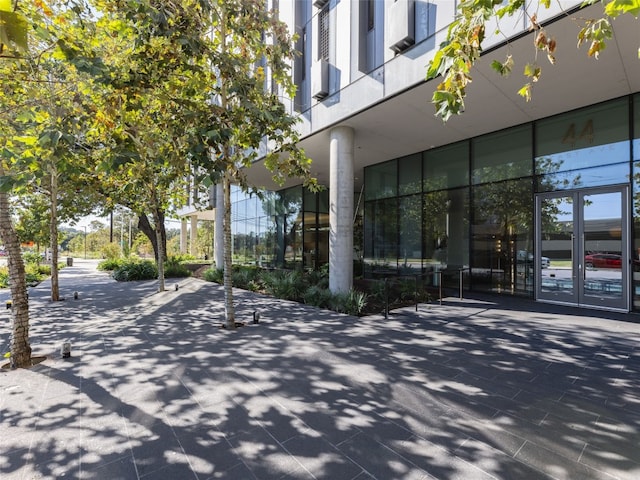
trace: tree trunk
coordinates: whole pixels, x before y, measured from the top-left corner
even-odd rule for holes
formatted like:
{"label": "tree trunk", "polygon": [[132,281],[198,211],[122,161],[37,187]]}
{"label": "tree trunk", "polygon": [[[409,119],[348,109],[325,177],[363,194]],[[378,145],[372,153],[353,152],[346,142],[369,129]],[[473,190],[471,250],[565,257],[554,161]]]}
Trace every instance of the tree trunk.
{"label": "tree trunk", "polygon": [[157,258],[158,276],[158,291],[161,292],[165,291],[164,264],[165,256],[165,252],[163,249],[163,243],[162,239],[164,227],[164,222],[159,218],[158,211],[160,210],[156,210],[156,214],[154,216],[155,230],[156,242],[158,246]]}
{"label": "tree trunk", "polygon": [[224,231],[223,227],[224,221],[224,188],[222,184],[218,183],[215,187],[216,203],[216,207],[214,229],[214,260],[216,269],[220,270],[224,270]]}
{"label": "tree trunk", "polygon": [[58,264],[58,240],[57,217],[57,205],[58,183],[57,171],[55,165],[52,165],[50,174],[51,178],[51,188],[50,192],[51,200],[50,225],[50,240],[51,262],[51,301],[54,302],[59,301],[59,287]]}
{"label": "tree trunk", "polygon": [[223,222],[224,236],[224,269],[223,278],[225,302],[225,314],[226,326],[229,330],[235,328],[235,320],[233,299],[232,278],[232,247],[231,224],[231,198],[230,194],[231,184],[229,176],[225,171],[223,182],[224,184],[224,218]]}
{"label": "tree trunk", "polygon": [[[9,208],[9,193],[0,191],[0,235],[8,254],[8,265],[11,285],[12,305],[11,315],[12,323],[10,362],[12,368],[26,368],[31,366],[31,347],[29,341],[29,323],[28,300],[25,270],[18,238],[11,221],[11,216]],[[0,176],[5,174],[0,165]]]}
{"label": "tree trunk", "polygon": [[[156,233],[155,228],[150,224],[147,214],[139,214],[138,219],[138,228],[147,236],[151,243],[154,251],[154,257],[157,263],[158,261],[159,250],[162,249],[163,258],[166,259],[166,230],[164,224],[164,212],[158,208],[154,214],[154,218],[159,218],[161,230],[159,237]],[[160,249],[158,246],[158,237],[160,240]]]}

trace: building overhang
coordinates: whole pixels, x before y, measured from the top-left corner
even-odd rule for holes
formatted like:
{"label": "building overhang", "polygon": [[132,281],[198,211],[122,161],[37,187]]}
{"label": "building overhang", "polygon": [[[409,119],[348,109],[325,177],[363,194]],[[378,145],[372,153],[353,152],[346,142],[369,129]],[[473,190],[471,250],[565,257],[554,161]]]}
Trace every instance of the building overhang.
{"label": "building overhang", "polygon": [[[603,7],[599,4],[562,17],[545,26],[547,33],[557,41],[556,65],[549,63],[544,53],[535,51],[533,44],[534,31],[484,53],[472,70],[472,83],[468,86],[464,113],[444,123],[435,113],[431,98],[440,79],[420,82],[395,95],[350,116],[336,120],[334,124],[308,135],[301,140],[300,145],[313,160],[312,171],[320,183],[329,186],[329,143],[331,127],[348,126],[354,129],[355,191],[359,190],[364,179],[363,170],[367,166],[557,114],[640,91],[640,60],[637,55],[640,44],[640,21],[629,15],[623,15],[613,20],[614,35],[598,59],[588,57],[586,51],[589,46],[576,49],[577,35],[581,27],[576,18],[598,17]],[[516,93],[528,80],[522,73],[526,64],[535,61],[543,68],[540,81],[534,84],[531,101],[527,102]],[[271,189],[283,188],[271,182],[270,173],[258,163],[248,170],[248,178],[253,185]],[[514,57],[515,65],[510,76],[503,78],[490,67],[493,60],[503,61],[509,53]],[[285,186],[300,184],[300,179],[291,179]]]}

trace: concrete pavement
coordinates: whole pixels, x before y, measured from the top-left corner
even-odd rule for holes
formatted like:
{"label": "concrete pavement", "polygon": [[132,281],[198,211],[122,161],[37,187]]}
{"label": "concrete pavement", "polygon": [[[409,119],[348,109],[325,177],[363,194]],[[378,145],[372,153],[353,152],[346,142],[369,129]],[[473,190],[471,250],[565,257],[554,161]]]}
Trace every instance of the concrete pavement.
{"label": "concrete pavement", "polygon": [[[34,353],[48,358],[32,369],[0,372],[0,476],[3,480],[71,478],[86,479],[537,479],[640,479],[640,325],[625,320],[638,318],[543,305],[515,299],[456,300],[393,311],[388,320],[379,315],[360,319],[236,290],[237,318],[249,324],[232,332],[217,328],[224,318],[223,292],[220,286],[195,279],[168,281],[168,292],[156,293],[156,282],[117,283],[95,269],[95,262],[76,261],[61,272],[61,292],[67,301],[50,304],[47,284],[30,290],[31,340]],[[0,352],[8,351],[10,326],[6,311],[0,318]],[[72,343],[72,358],[62,360],[58,348],[66,338]],[[251,325],[252,311],[260,311],[261,323]]]}

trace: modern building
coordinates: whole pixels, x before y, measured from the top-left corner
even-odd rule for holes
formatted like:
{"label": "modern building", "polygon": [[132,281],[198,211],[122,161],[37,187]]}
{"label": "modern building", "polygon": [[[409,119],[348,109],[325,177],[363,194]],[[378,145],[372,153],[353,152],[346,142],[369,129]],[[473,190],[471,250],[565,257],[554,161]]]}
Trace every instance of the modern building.
{"label": "modern building", "polygon": [[[426,68],[446,34],[458,2],[417,0],[270,0],[270,4],[297,35],[299,55],[292,68],[299,92],[286,103],[301,118],[302,146],[313,161],[314,174],[327,189],[319,193],[307,192],[293,180],[282,190],[271,183],[268,171],[256,163],[249,171],[250,181],[270,191],[264,201],[236,192],[233,206],[234,256],[239,261],[285,267],[319,268],[329,264],[331,290],[349,290],[355,274],[367,276],[430,275],[453,287],[462,283],[464,289],[530,297],[538,300],[625,311],[640,310],[640,21],[626,14],[613,21],[614,36],[597,60],[587,56],[586,48],[576,49],[577,33],[586,19],[602,16],[602,4],[581,8],[581,0],[553,2],[550,10],[526,1],[528,11],[489,26],[482,59],[472,71],[473,81],[467,89],[466,111],[445,123],[436,116],[431,98],[438,81],[425,81]],[[529,19],[533,14],[558,45],[554,66],[535,48]],[[542,67],[542,77],[534,86],[530,103],[516,93],[528,81],[521,73],[528,62]],[[510,77],[502,78],[489,66],[494,59],[502,60],[511,53],[516,64]],[[609,264],[599,263],[595,255],[609,255]]]}

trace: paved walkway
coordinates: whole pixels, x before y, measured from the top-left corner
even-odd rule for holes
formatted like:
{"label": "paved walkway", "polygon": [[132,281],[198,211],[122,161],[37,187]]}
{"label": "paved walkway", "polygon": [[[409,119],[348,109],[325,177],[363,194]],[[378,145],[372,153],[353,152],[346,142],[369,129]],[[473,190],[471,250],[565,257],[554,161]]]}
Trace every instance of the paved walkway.
{"label": "paved walkway", "polygon": [[[261,322],[230,332],[217,328],[224,314],[221,287],[194,279],[168,282],[169,291],[158,295],[155,282],[117,283],[95,269],[95,263],[76,260],[74,266],[61,271],[61,290],[67,301],[50,304],[47,284],[31,290],[31,340],[35,355],[47,355],[47,360],[32,369],[0,372],[0,478],[4,480],[45,478],[104,479],[466,479],[640,479],[640,325],[609,315],[541,305],[523,300],[497,304],[479,300],[451,301],[393,312],[387,321],[382,316],[359,319],[237,290],[237,318],[250,322],[253,310],[261,312]],[[9,319],[5,311],[0,318],[0,352],[8,351]],[[64,339],[72,341],[72,359],[61,359],[58,348]]]}

